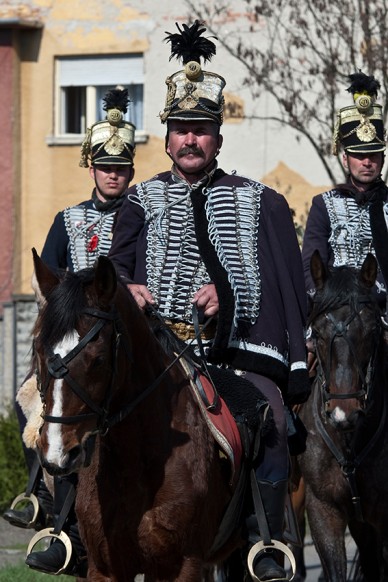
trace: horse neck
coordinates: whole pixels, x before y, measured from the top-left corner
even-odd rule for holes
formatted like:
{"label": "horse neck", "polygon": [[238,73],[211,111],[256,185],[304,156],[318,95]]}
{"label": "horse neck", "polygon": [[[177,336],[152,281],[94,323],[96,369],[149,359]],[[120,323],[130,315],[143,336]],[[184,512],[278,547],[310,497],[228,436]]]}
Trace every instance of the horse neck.
{"label": "horse neck", "polygon": [[120,361],[119,365],[124,371],[120,379],[120,387],[114,403],[116,408],[121,408],[146,394],[136,407],[131,417],[144,414],[148,419],[152,417],[157,425],[161,424],[168,415],[160,413],[170,407],[172,397],[184,383],[183,373],[178,363],[169,368],[174,356],[169,357],[164,351],[149,325],[147,318],[133,304],[131,310],[126,303],[123,307],[118,306],[119,313],[124,327],[125,340],[130,348],[130,362],[127,353],[121,347]]}
{"label": "horse neck", "polygon": [[373,375],[371,383],[371,387],[369,397],[370,410],[376,415],[380,416],[383,410],[388,405],[388,359],[387,346],[382,333],[377,350],[374,364]]}

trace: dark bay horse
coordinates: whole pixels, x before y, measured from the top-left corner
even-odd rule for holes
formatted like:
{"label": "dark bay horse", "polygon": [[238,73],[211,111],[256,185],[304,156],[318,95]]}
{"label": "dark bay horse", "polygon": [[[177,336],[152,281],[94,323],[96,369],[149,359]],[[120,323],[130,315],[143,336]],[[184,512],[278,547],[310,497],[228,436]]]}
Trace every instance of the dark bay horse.
{"label": "dark bay horse", "polygon": [[360,270],[343,267],[327,270],[317,252],[311,258],[311,271],[316,287],[310,319],[318,364],[317,375],[309,401],[303,406],[300,415],[308,431],[307,449],[298,459],[306,488],[306,510],[313,540],[320,558],[326,580],[332,582],[346,582],[346,555],[344,537],[347,525],[357,545],[362,579],[372,582],[388,580],[388,417],[387,347],[384,337],[385,322],[372,290],[377,274],[377,263],[373,255],[368,254]]}
{"label": "dark bay horse", "polygon": [[180,365],[174,364],[158,342],[145,315],[137,306],[126,288],[117,282],[115,270],[109,259],[101,256],[94,268],[67,275],[61,282],[34,253],[35,274],[41,305],[34,331],[34,341],[41,395],[44,402],[44,421],[38,441],[38,449],[42,464],[52,474],[79,473],[76,507],[80,530],[88,555],[88,580],[95,582],[115,582],[132,581],[138,573],[144,573],[146,582],[200,582],[208,564],[222,562],[241,542],[241,537],[231,530],[230,537],[215,554],[210,551],[225,511],[236,487],[237,477],[209,430]]}

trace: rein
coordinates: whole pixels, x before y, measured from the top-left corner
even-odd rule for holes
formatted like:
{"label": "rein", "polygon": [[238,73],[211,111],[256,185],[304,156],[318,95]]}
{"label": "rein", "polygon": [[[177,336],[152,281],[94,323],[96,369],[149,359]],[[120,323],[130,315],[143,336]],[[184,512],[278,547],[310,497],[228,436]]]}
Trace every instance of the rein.
{"label": "rein", "polygon": [[387,415],[386,407],[384,405],[378,428],[374,433],[372,438],[361,451],[358,455],[351,459],[346,458],[335,444],[324,426],[319,412],[318,399],[319,390],[314,390],[313,413],[313,417],[316,425],[321,436],[338,463],[344,475],[348,482],[351,492],[351,497],[357,521],[363,521],[360,499],[355,478],[356,469],[361,465],[364,460],[370,453],[378,441],[384,429]]}
{"label": "rein", "polygon": [[[44,422],[67,424],[74,424],[92,417],[97,417],[99,421],[96,430],[92,434],[99,433],[105,435],[111,427],[119,423],[127,416],[144,400],[151,394],[169,372],[183,356],[196,339],[201,348],[201,355],[203,350],[201,339],[201,334],[213,318],[209,318],[201,329],[195,325],[195,336],[174,358],[158,377],[132,401],[125,407],[115,414],[108,416],[109,406],[113,391],[114,381],[117,374],[117,358],[120,345],[126,337],[123,333],[124,327],[121,319],[114,309],[110,313],[95,309],[87,308],[82,313],[96,317],[98,321],[70,352],[66,356],[62,357],[50,350],[47,365],[49,376],[41,390],[43,401],[50,382],[50,378],[64,379],[73,391],[93,412],[66,417],[60,416],[43,415]],[[108,323],[113,323],[115,332],[115,341],[113,345],[113,364],[109,385],[102,405],[96,404],[82,387],[71,376],[67,365],[100,331]],[[133,361],[128,341],[125,342],[125,348],[129,361]],[[215,407],[218,395],[215,391],[215,402],[209,404],[209,408]],[[151,309],[156,313],[156,309]]]}

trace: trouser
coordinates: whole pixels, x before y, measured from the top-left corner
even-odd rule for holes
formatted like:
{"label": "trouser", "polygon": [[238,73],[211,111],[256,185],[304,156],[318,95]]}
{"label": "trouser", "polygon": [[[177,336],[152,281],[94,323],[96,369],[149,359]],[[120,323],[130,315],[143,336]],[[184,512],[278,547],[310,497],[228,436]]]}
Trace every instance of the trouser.
{"label": "trouser", "polygon": [[274,421],[274,425],[272,429],[261,442],[259,455],[256,461],[256,475],[258,480],[276,483],[276,482],[288,479],[289,471],[289,461],[287,435],[287,423],[283,399],[280,390],[273,381],[263,376],[250,372],[246,372],[244,377],[256,386],[267,399],[271,407]]}

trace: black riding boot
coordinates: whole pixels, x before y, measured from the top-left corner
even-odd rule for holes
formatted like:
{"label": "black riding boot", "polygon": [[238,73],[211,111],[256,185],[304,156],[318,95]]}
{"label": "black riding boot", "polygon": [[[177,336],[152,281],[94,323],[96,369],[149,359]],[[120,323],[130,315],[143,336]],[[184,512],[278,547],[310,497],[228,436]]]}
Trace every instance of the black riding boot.
{"label": "black riding boot", "polygon": [[[258,481],[259,488],[264,508],[271,540],[282,541],[283,536],[284,518],[286,497],[288,490],[288,480],[284,480],[274,483],[267,481]],[[288,580],[285,569],[279,564],[283,557],[282,553],[275,549],[268,548],[261,552],[255,560],[253,564],[253,571],[258,580],[265,582],[276,582]],[[249,535],[249,539],[251,546],[261,538],[258,531],[258,524],[256,516],[252,515],[247,521]]]}
{"label": "black riding boot", "polygon": [[32,503],[30,503],[23,508],[19,510],[15,508],[10,508],[5,511],[3,515],[4,519],[8,521],[12,525],[23,528],[33,528],[38,531],[46,527],[50,527],[53,523],[53,499],[44,482],[43,479],[39,479],[36,488],[32,491],[38,500],[39,510],[36,519],[34,520],[35,509]]}
{"label": "black riding boot", "polygon": [[[48,548],[44,551],[31,552],[27,557],[25,562],[30,568],[50,574],[60,573],[81,577],[86,577],[87,569],[87,561],[86,552],[79,535],[79,531],[73,504],[71,507],[62,529],[69,537],[71,544],[71,557],[68,565],[63,570],[67,555],[67,549],[63,542],[56,537]],[[61,511],[66,501],[68,493],[71,487],[75,486],[75,476],[59,478],[54,479],[55,490],[54,497],[54,531],[59,519],[61,519]]]}
{"label": "black riding boot", "polygon": [[[38,531],[53,524],[53,499],[51,494],[48,490],[42,476],[42,472],[37,455],[33,452],[33,457],[25,455],[28,466],[30,475],[30,480],[27,486],[25,493],[16,497],[11,507],[4,512],[3,517],[12,525],[23,528],[33,528]],[[34,505],[33,496],[35,496],[38,503],[37,508]],[[23,508],[22,503],[28,503]],[[19,505],[22,509],[16,509]]]}

